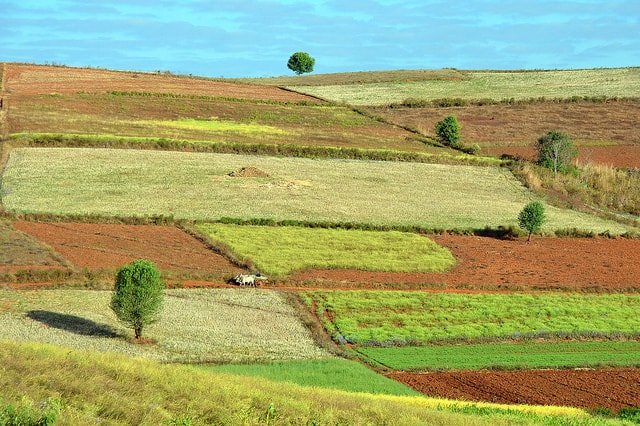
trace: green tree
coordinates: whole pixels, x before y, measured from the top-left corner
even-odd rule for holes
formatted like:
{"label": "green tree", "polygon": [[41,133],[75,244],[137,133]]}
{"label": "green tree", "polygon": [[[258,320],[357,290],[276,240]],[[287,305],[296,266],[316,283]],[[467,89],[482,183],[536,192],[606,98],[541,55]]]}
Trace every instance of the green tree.
{"label": "green tree", "polygon": [[441,142],[447,145],[454,147],[459,147],[460,133],[461,126],[455,116],[447,116],[436,124],[435,129],[436,134]]}
{"label": "green tree", "polygon": [[136,340],[141,337],[144,326],[157,321],[162,307],[164,284],[157,268],[152,262],[145,260],[136,260],[131,263],[120,268],[117,273],[114,292],[111,302],[111,308],[119,320],[134,330]]}
{"label": "green tree", "polygon": [[519,214],[518,218],[519,226],[529,233],[527,241],[530,241],[532,234],[540,230],[545,220],[544,205],[537,200],[526,205]]}
{"label": "green tree", "polygon": [[315,64],[315,59],[305,52],[296,52],[290,56],[287,64],[288,68],[295,72],[298,76],[299,75],[306,73],[312,72]]}
{"label": "green tree", "polygon": [[550,131],[539,138],[537,142],[538,158],[538,162],[542,165],[554,171],[554,177],[559,172],[565,172],[571,166],[572,162],[577,156],[577,149],[567,134],[562,132]]}

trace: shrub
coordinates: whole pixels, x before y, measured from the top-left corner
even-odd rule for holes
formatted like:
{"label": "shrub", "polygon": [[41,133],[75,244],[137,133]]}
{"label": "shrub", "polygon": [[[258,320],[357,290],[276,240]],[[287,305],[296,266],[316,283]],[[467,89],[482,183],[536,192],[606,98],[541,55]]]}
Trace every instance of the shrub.
{"label": "shrub", "polygon": [[435,129],[436,134],[441,142],[446,145],[454,147],[459,147],[460,134],[460,130],[461,126],[455,116],[447,116],[436,124]]}
{"label": "shrub", "polygon": [[527,241],[530,241],[532,233],[539,231],[545,220],[544,207],[542,203],[537,200],[526,205],[519,214],[518,221],[520,227],[528,232],[528,237]]}
{"label": "shrub", "polygon": [[56,421],[62,410],[62,400],[54,398],[49,398],[41,405],[40,410],[34,407],[30,401],[23,402],[21,405],[14,405],[10,404],[3,406],[0,405],[0,425],[13,426],[46,426],[55,424]]}
{"label": "shrub", "polygon": [[577,155],[577,150],[570,138],[566,133],[554,131],[551,131],[540,137],[537,142],[538,158],[538,162],[545,167],[554,170],[554,177],[558,171],[564,172],[568,170]]}
{"label": "shrub", "polygon": [[295,72],[298,76],[299,75],[306,73],[312,72],[315,64],[315,59],[305,52],[296,52],[290,56],[287,64],[288,68]]}
{"label": "shrub", "polygon": [[161,279],[159,270],[152,262],[145,260],[136,260],[120,269],[116,275],[115,291],[112,297],[111,307],[120,321],[134,329],[135,339],[141,339],[143,327],[157,321],[162,306],[164,285]]}
{"label": "shrub", "polygon": [[640,424],[640,407],[625,407],[619,411],[618,416],[619,418],[630,421],[631,422]]}

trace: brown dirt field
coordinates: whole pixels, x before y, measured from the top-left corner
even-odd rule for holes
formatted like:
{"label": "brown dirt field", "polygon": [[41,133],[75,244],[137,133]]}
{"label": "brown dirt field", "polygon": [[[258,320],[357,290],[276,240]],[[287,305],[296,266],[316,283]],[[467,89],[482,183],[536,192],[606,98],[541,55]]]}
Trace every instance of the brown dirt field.
{"label": "brown dirt field", "polygon": [[7,221],[0,221],[0,273],[14,273],[19,270],[38,270],[65,269],[64,259],[59,256],[33,238],[13,228],[11,223]]}
{"label": "brown dirt field", "polygon": [[625,407],[640,406],[640,369],[630,368],[608,368],[592,370],[534,370],[512,371],[476,371],[429,373],[391,373],[389,377],[406,384],[426,395],[448,398],[511,404],[556,405],[594,409],[600,407],[606,407],[616,412]]}
{"label": "brown dirt field", "polygon": [[237,274],[242,270],[234,266],[226,259],[208,249],[195,238],[174,227],[162,226],[105,224],[15,222],[14,227],[46,243],[77,267],[92,269],[115,269],[136,259],[143,258],[151,260],[162,270],[201,275],[212,275],[223,277]]}
{"label": "brown dirt field", "polygon": [[[581,163],[590,163],[601,164],[624,168],[636,168],[640,169],[640,145],[613,145],[611,146],[582,146],[578,147],[578,161]],[[489,155],[498,156],[505,154],[532,160],[536,159],[536,150],[532,147],[503,146],[505,147],[492,147],[484,149],[483,153]]]}
{"label": "brown dirt field", "polygon": [[161,74],[110,71],[106,70],[35,65],[7,64],[6,71],[6,90],[12,94],[29,95],[57,93],[128,91],[231,97],[237,98],[295,102],[299,101],[318,102],[315,98],[300,94],[287,91],[274,86],[243,84]]}
{"label": "brown dirt field", "polygon": [[286,282],[291,286],[345,288],[382,288],[387,287],[408,289],[437,288],[448,289],[463,288],[529,290],[556,290],[619,291],[640,289],[640,240],[629,239],[577,238],[534,238],[528,244],[524,239],[514,240],[501,240],[487,237],[443,235],[430,237],[439,244],[451,250],[458,262],[454,269],[445,273],[415,273],[371,272],[352,270],[318,270],[302,271],[291,276]]}

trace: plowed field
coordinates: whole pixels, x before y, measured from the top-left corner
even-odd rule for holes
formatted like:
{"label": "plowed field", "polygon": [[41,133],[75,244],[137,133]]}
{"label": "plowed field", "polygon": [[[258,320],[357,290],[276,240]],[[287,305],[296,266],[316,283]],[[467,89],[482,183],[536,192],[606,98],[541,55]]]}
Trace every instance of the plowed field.
{"label": "plowed field", "polygon": [[640,406],[640,369],[626,368],[609,368],[593,370],[546,370],[454,372],[444,373],[391,373],[390,377],[408,385],[427,395],[456,399],[514,404],[532,404],[570,406],[590,409],[604,407],[617,411],[628,406]]}
{"label": "plowed field", "polygon": [[109,71],[107,70],[11,64],[7,64],[6,90],[15,95],[30,95],[56,93],[97,92],[116,91],[129,91],[182,94],[187,95],[202,95],[251,99],[295,102],[300,101],[319,102],[311,97],[287,91],[274,86],[266,86],[225,82],[161,74]]}
{"label": "plowed field", "polygon": [[329,287],[378,288],[388,285],[400,285],[404,288],[417,288],[436,285],[452,288],[474,288],[535,289],[586,289],[602,291],[640,289],[640,240],[626,239],[574,238],[534,238],[528,243],[524,240],[501,240],[487,237],[442,235],[431,237],[439,244],[451,250],[458,262],[455,268],[445,273],[414,273],[370,272],[350,270],[316,270],[300,272],[291,277],[291,281]]}
{"label": "plowed field", "polygon": [[13,225],[18,229],[46,243],[77,267],[93,269],[115,269],[133,260],[140,258],[148,259],[156,263],[160,269],[185,273],[214,275],[224,277],[238,273],[240,269],[232,265],[223,257],[209,250],[199,241],[177,228],[164,226],[121,225],[113,224],[47,223],[18,222]]}

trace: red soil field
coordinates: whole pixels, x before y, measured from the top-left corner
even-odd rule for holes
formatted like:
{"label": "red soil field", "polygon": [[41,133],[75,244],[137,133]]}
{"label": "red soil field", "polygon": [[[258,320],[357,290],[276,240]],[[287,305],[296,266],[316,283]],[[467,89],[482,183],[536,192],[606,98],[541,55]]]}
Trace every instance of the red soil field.
{"label": "red soil field", "polygon": [[17,222],[13,226],[50,246],[78,268],[99,269],[115,269],[136,259],[143,258],[153,261],[162,270],[201,275],[213,275],[222,278],[239,273],[241,269],[233,265],[225,258],[211,251],[196,239],[175,227],[142,225],[97,224],[75,223],[51,223]]}
{"label": "red soil field", "polygon": [[604,407],[616,412],[623,408],[631,406],[640,406],[640,369],[628,368],[607,368],[592,370],[534,370],[512,371],[476,371],[425,373],[393,373],[388,376],[403,383],[427,395],[448,398],[511,404],[556,405],[577,407],[589,409]]}
{"label": "red soil field", "polygon": [[186,95],[204,95],[259,100],[266,100],[295,102],[300,101],[321,102],[312,97],[284,90],[274,86],[243,84],[161,74],[110,71],[95,69],[14,64],[6,64],[5,90],[13,95],[28,95],[60,93],[126,91],[165,93],[172,93]]}
{"label": "red soil field", "polygon": [[524,239],[514,240],[503,240],[487,237],[442,235],[430,237],[437,243],[451,250],[458,262],[454,269],[445,273],[415,273],[371,272],[352,270],[317,270],[303,271],[292,275],[288,281],[290,285],[327,287],[378,288],[391,287],[413,289],[437,286],[452,289],[458,288],[530,290],[557,289],[572,290],[607,291],[640,290],[640,240],[619,238],[615,239],[593,238],[533,238],[528,244]]}
{"label": "red soil field", "polygon": [[[611,146],[586,146],[578,147],[578,161],[583,164],[588,163],[600,164],[624,168],[635,168],[640,169],[640,145],[613,145]],[[506,146],[502,147],[492,147],[483,149],[483,153],[489,155],[498,156],[506,154],[532,160],[536,158],[536,152],[533,147],[515,146]]]}

